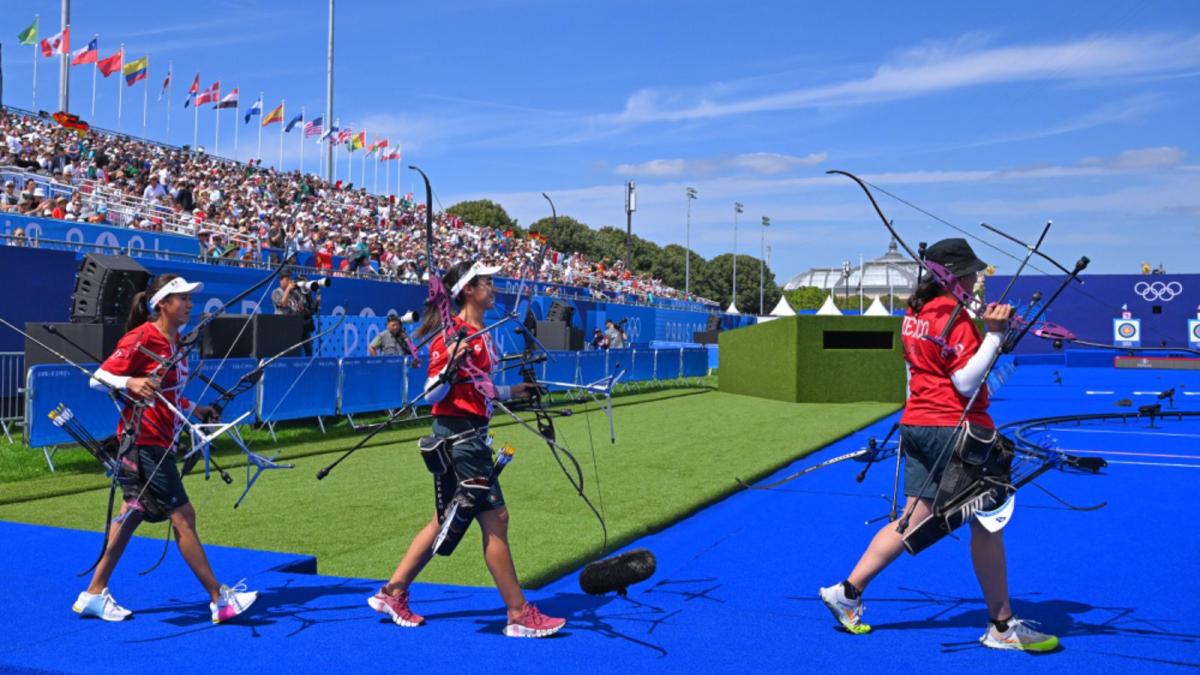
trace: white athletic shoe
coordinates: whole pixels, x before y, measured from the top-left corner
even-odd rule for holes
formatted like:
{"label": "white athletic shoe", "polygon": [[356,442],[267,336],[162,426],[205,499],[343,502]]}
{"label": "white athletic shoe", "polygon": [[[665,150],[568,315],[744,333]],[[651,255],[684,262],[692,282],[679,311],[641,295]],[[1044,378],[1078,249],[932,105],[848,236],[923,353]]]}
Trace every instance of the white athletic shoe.
{"label": "white athletic shoe", "polygon": [[117,622],[131,616],[132,612],[118,605],[107,587],[98,594],[92,594],[85,591],[80,593],[72,609],[82,617],[97,617],[107,621]]}
{"label": "white athletic shoe", "polygon": [[843,586],[840,582],[828,587],[819,588],[819,594],[821,599],[836,620],[844,629],[853,634],[865,634],[871,631],[871,627],[862,622],[862,616],[865,611],[865,605],[861,597],[855,600],[851,600],[846,597]]}
{"label": "white athletic shoe", "polygon": [[243,613],[257,600],[257,592],[248,592],[244,579],[235,584],[232,588],[224,585],[220,588],[218,601],[210,604],[212,620],[214,624],[222,623]]}
{"label": "white athletic shoe", "polygon": [[1008,630],[1002,633],[990,622],[984,635],[980,638],[980,642],[986,647],[1003,650],[1012,650],[1034,652],[1045,652],[1052,651],[1060,646],[1057,636],[1042,633],[1032,628],[1033,621],[1027,621],[1014,617],[1008,621]]}

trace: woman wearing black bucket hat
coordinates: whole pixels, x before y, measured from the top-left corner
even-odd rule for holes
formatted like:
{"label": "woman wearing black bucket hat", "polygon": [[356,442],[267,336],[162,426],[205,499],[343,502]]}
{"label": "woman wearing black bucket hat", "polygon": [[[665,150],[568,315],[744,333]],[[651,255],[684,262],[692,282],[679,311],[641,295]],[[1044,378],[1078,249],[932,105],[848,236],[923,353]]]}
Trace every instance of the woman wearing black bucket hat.
{"label": "woman wearing black bucket hat", "polygon": [[[943,466],[934,466],[939,455],[949,442],[969,400],[983,386],[988,365],[1000,348],[1001,336],[1007,328],[1013,311],[1010,305],[989,305],[981,317],[988,332],[982,337],[968,314],[958,310],[955,298],[935,280],[927,277],[913,293],[901,331],[908,376],[908,398],[900,420],[901,447],[905,457],[905,481],[906,509],[917,523],[929,516]],[[972,518],[971,556],[989,615],[989,626],[980,641],[989,648],[1037,652],[1049,651],[1058,647],[1058,637],[1041,633],[1013,615],[1008,594],[1005,554],[1001,532],[990,532]],[[850,575],[840,583],[820,589],[820,597],[844,629],[855,634],[870,633],[871,627],[861,621],[864,608],[862,595],[869,583],[904,551],[902,536],[891,522],[877,532]],[[925,260],[947,268],[960,288],[970,293],[988,264],[979,259],[964,238],[940,240],[926,250]],[[994,430],[995,425],[988,413],[988,393],[986,388],[979,392],[965,418],[971,424]]]}

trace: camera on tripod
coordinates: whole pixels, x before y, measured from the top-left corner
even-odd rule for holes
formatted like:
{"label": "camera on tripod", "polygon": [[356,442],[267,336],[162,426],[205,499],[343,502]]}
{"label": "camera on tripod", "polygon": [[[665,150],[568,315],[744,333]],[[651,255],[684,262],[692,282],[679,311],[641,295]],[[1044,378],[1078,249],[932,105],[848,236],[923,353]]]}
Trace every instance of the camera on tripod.
{"label": "camera on tripod", "polygon": [[322,277],[312,280],[308,280],[301,276],[297,281],[297,287],[300,292],[307,294],[329,286],[331,282],[330,277]]}

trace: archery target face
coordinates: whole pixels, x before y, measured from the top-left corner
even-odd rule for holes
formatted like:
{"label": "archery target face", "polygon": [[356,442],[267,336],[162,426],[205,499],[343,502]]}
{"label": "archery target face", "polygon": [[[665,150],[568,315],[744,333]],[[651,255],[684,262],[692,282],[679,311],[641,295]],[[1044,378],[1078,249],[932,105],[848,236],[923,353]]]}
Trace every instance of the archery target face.
{"label": "archery target face", "polygon": [[1192,319],[1188,321],[1189,342],[1194,345],[1200,345],[1200,319]]}
{"label": "archery target face", "polygon": [[1115,342],[1122,343],[1135,343],[1140,342],[1140,319],[1114,319],[1113,328],[1113,338]]}

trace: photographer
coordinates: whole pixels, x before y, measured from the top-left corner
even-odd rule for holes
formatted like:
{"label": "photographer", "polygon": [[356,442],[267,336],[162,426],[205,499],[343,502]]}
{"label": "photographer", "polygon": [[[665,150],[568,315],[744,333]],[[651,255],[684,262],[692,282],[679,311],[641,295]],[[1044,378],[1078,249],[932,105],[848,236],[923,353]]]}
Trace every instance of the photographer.
{"label": "photographer", "polygon": [[304,302],[296,282],[293,278],[290,270],[285,269],[280,273],[279,287],[272,292],[272,300],[276,314],[293,315],[301,314],[304,309]]}
{"label": "photographer", "polygon": [[375,336],[368,346],[368,352],[370,356],[392,356],[399,355],[416,356],[409,353],[402,322],[414,316],[411,312],[402,317],[393,312],[388,314],[386,330]]}
{"label": "photographer", "polygon": [[[329,285],[330,280],[327,276],[309,281],[302,274],[297,280],[296,285],[300,295],[302,309],[300,313],[304,318],[303,334],[306,339],[315,331],[316,325],[315,318],[320,314],[320,289]],[[303,346],[304,356],[312,355],[314,344],[307,343]]]}
{"label": "photographer", "polygon": [[605,336],[607,340],[609,349],[621,349],[625,347],[625,333],[613,320],[607,320],[606,325]]}
{"label": "photographer", "polygon": [[[315,330],[315,317],[319,312],[320,301],[319,288],[328,285],[328,278],[309,281],[302,276],[294,279],[289,269],[281,273],[279,287],[272,292],[272,300],[277,314],[302,316],[304,320],[303,332],[305,339]],[[305,343],[303,347],[303,356],[312,356],[312,343]]]}

